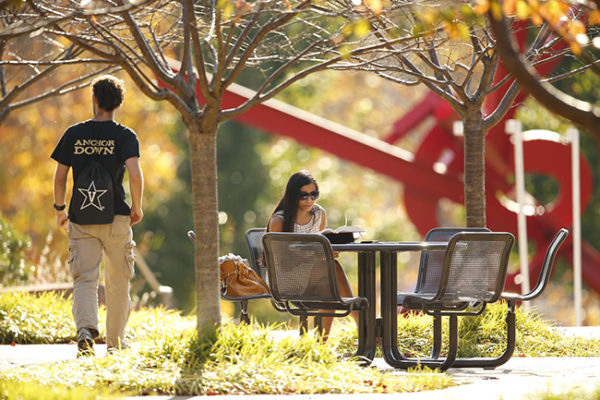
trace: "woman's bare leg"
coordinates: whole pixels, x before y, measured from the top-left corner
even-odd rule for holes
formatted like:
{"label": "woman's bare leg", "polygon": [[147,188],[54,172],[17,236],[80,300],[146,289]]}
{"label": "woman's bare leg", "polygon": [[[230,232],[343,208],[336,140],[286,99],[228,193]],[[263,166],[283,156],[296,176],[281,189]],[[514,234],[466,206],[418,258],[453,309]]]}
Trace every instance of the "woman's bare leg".
{"label": "woman's bare leg", "polygon": [[[351,285],[345,272],[343,268],[340,263],[336,259],[335,263],[336,267],[336,276],[337,284],[339,292],[342,297],[354,297],[352,290]],[[353,310],[350,314],[355,321],[358,327],[358,312]]]}
{"label": "woman's bare leg", "polygon": [[[341,297],[354,297],[350,283],[344,270],[340,263],[336,259],[335,263],[336,269],[335,267],[337,285]],[[333,321],[333,317],[323,317],[322,321],[323,331],[323,341],[327,340],[332,326]],[[355,321],[358,327],[358,312],[353,310],[350,314]]]}
{"label": "woman's bare leg", "polygon": [[[333,317],[323,317],[322,320],[323,334],[322,339],[323,337],[323,341],[326,341],[328,339],[329,335],[332,325],[333,321]],[[326,310],[329,311],[331,310]]]}

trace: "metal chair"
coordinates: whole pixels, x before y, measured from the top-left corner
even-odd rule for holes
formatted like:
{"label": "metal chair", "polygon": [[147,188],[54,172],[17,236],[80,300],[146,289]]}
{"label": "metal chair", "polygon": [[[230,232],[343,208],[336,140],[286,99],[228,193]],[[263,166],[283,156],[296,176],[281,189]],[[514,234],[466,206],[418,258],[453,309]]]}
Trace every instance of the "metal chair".
{"label": "metal chair", "polygon": [[[246,233],[246,240],[248,244],[250,253],[250,266],[257,274],[261,279],[265,280],[265,268],[262,266],[262,274],[261,271],[260,261],[262,252],[261,238],[265,231],[265,228],[251,228]],[[242,297],[231,297],[221,293],[221,298],[228,301],[240,303],[240,323],[249,323],[250,321],[248,313],[248,300],[258,299],[271,298],[271,294],[265,294]],[[195,232],[191,230],[187,233],[192,242],[195,238]]]}
{"label": "metal chair", "polygon": [[317,234],[283,233],[265,233],[262,239],[272,298],[289,313],[302,317],[315,317],[315,325],[322,333],[322,317],[326,316],[335,317],[345,317],[355,310],[363,313],[368,303],[366,298],[362,297],[347,298],[341,297],[338,290],[335,269],[335,262],[330,243],[323,235]]}
{"label": "metal chair", "polygon": [[[421,252],[417,285],[414,291],[417,293],[426,293],[435,289],[439,284],[442,269],[445,250],[425,250]],[[490,229],[483,227],[437,227],[430,230],[425,236],[424,241],[429,242],[446,242],[455,234],[462,232],[490,232]],[[431,356],[432,359],[438,358],[440,354],[442,345],[442,320],[441,315],[433,315],[433,344]]]}
{"label": "metal chair", "polygon": [[[501,296],[505,281],[509,254],[514,242],[513,234],[481,231],[479,232],[460,232],[451,237],[445,250],[439,274],[432,274],[432,265],[438,264],[433,259],[431,251],[427,256],[428,260],[421,265],[424,269],[420,269],[417,289],[411,293],[396,293],[397,272],[393,262],[390,269],[382,272],[383,287],[382,292],[383,299],[397,294],[397,302],[383,301],[382,306],[384,325],[383,351],[384,357],[389,364],[395,367],[406,368],[421,365],[435,368],[446,369],[453,365],[458,352],[458,316],[466,316],[479,315],[485,310],[486,304],[496,302]],[[449,350],[445,359],[438,359],[439,349],[434,348],[432,357],[422,359],[405,357],[398,349],[397,338],[397,323],[395,302],[408,309],[419,310],[438,318],[445,316],[449,317]]]}
{"label": "metal chair", "polygon": [[247,230],[245,236],[248,247],[250,254],[250,266],[258,275],[263,281],[267,282],[267,273],[265,264],[263,259],[264,255],[263,254],[262,237],[266,231],[266,228],[251,228]]}
{"label": "metal chair", "polygon": [[[262,241],[262,237],[266,232],[266,228],[251,228],[246,231],[246,239],[250,253],[250,263],[252,268],[264,282],[268,284],[268,272],[266,266]],[[283,305],[278,303],[273,297],[269,295],[273,307],[278,311],[283,312],[287,311]],[[306,316],[300,316],[300,327],[307,327],[307,321]],[[247,309],[247,300],[241,302],[242,312]]]}
{"label": "metal chair", "polygon": [[469,367],[494,368],[507,362],[513,355],[516,342],[516,316],[515,314],[517,302],[528,301],[532,300],[541,295],[550,279],[553,266],[559,249],[568,235],[569,231],[563,228],[557,232],[547,249],[538,280],[537,284],[529,293],[521,295],[513,293],[503,292],[501,298],[507,302],[508,310],[506,318],[506,344],[504,352],[498,357],[494,358],[457,358],[453,364],[453,367]]}

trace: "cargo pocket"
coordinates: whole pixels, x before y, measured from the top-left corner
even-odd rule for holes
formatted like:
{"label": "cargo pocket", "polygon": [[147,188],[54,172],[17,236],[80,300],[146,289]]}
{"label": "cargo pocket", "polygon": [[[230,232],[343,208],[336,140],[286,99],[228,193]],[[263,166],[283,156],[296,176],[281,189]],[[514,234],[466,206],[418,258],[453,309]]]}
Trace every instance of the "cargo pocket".
{"label": "cargo pocket", "polygon": [[134,266],[135,258],[134,249],[136,245],[135,241],[131,240],[130,242],[126,244],[125,249],[125,274],[130,280],[134,275]]}
{"label": "cargo pocket", "polygon": [[69,245],[68,249],[69,253],[69,256],[67,260],[67,263],[69,266],[70,273],[73,278],[75,277],[77,272],[75,269],[77,265],[77,249],[75,245]]}

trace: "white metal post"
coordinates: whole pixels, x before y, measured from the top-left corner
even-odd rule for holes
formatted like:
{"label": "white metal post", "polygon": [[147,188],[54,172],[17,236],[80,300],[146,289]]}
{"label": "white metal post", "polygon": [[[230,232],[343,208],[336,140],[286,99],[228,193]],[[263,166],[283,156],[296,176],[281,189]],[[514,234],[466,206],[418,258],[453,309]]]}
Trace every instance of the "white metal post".
{"label": "white metal post", "polygon": [[521,284],[521,289],[522,293],[527,293],[530,291],[529,274],[528,250],[527,229],[526,216],[524,211],[525,203],[524,165],[523,137],[521,121],[512,119],[507,121],[506,126],[506,133],[512,134],[514,148],[515,168],[515,176],[516,198],[518,206],[518,239],[520,266]]}
{"label": "white metal post", "polygon": [[579,133],[577,129],[572,128],[567,130],[567,137],[571,143],[572,175],[572,206],[573,226],[572,230],[573,238],[573,256],[574,296],[575,326],[582,326],[582,287],[581,264],[581,230],[580,175],[580,165]]}

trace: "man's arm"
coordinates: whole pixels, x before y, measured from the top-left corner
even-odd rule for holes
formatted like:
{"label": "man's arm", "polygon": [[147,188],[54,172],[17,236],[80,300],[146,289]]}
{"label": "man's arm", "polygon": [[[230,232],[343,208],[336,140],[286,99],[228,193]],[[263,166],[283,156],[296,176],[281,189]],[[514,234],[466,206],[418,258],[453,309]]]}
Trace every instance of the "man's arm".
{"label": "man's arm", "polygon": [[142,220],[143,216],[142,205],[143,188],[144,184],[143,179],[143,174],[139,162],[139,157],[131,157],[125,161],[125,163],[129,177],[130,191],[132,199],[132,204],[130,217],[131,221],[131,225],[138,223]]}
{"label": "man's arm", "polygon": [[[53,190],[54,196],[54,205],[61,206],[65,205],[67,180],[69,168],[69,166],[59,163],[57,165],[54,176]],[[65,210],[58,211],[57,209],[56,213],[56,217],[57,225],[61,228],[66,229],[68,222],[68,216]]]}

